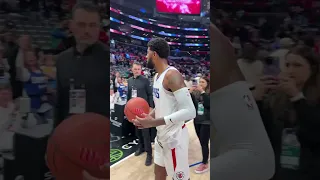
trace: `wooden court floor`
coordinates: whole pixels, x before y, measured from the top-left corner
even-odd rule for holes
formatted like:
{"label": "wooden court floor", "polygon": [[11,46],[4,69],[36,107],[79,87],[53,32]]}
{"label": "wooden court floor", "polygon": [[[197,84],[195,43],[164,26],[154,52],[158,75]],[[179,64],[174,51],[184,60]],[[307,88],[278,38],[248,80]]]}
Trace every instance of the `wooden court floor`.
{"label": "wooden court floor", "polygon": [[[111,167],[111,175],[110,179],[125,180],[154,180],[154,174],[153,172],[154,168],[154,164],[148,167],[144,165],[146,157],[146,153],[136,157],[134,155]],[[190,165],[198,162],[202,160],[202,157],[200,145],[194,129],[193,121],[188,121],[187,125],[189,133],[189,163]],[[197,166],[195,166],[190,168],[191,180],[209,180],[210,176],[209,172],[202,174],[196,174],[194,171]],[[167,180],[172,180],[168,176]]]}

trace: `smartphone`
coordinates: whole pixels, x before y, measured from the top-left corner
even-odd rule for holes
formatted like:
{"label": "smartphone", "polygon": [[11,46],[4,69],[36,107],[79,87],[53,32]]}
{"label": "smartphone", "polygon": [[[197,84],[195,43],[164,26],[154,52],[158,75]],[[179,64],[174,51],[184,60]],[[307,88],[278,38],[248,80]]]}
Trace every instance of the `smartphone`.
{"label": "smartphone", "polygon": [[281,71],[280,68],[280,62],[279,58],[273,57],[268,57],[264,59],[263,64],[264,64],[263,69],[263,74],[265,75],[278,76]]}
{"label": "smartphone", "polygon": [[192,85],[194,86],[198,86],[198,81],[195,79],[192,80]]}

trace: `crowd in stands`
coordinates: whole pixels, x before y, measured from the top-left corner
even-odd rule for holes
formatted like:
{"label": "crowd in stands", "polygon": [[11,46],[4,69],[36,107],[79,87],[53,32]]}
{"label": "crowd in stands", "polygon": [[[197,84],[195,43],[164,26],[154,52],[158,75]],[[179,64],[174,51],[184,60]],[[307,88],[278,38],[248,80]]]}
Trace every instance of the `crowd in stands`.
{"label": "crowd in stands", "polygon": [[[69,13],[65,14],[58,23],[56,27],[48,30],[41,38],[51,37],[48,44],[49,45],[45,47],[39,44],[39,37],[29,32],[21,33],[20,29],[22,21],[28,21],[28,20],[17,18],[9,21],[5,21],[5,26],[2,26],[0,44],[0,91],[12,91],[14,99],[21,97],[29,97],[31,101],[31,108],[32,112],[40,113],[51,111],[54,102],[56,70],[54,57],[61,52],[75,45],[75,41],[69,26],[70,10]],[[100,40],[107,45],[109,40],[106,30],[109,24],[107,20],[108,16],[106,12],[101,14],[103,18],[103,26],[101,27]],[[102,1],[100,3],[101,12],[106,9],[106,4]],[[27,11],[37,11],[32,8]]]}
{"label": "crowd in stands", "polygon": [[251,8],[246,10],[236,9],[216,9],[212,15],[215,22],[232,43],[238,54],[238,64],[253,93],[262,117],[263,122],[274,150],[276,163],[276,172],[272,180],[282,180],[319,179],[320,136],[317,128],[319,124],[320,96],[319,90],[320,63],[319,54],[320,36],[318,26],[310,17],[310,11],[304,12],[303,8],[300,8],[299,12],[289,7],[277,12],[264,12],[262,8]]}
{"label": "crowd in stands", "polygon": [[[182,16],[178,18],[177,16],[166,17],[153,15],[151,12],[142,12],[132,7],[128,4],[124,5],[120,5],[116,3],[112,3],[110,11],[110,16],[114,19],[111,19],[112,21],[111,29],[124,33],[128,36],[133,35],[135,39],[147,38],[160,34],[164,38],[169,42],[176,43],[188,43],[202,44],[197,46],[172,46],[171,49],[173,51],[194,51],[195,49],[201,51],[208,51],[208,46],[209,42],[208,35],[207,31],[205,29],[207,28],[206,24],[209,23],[209,16],[198,17],[192,20],[186,20],[187,18]],[[124,36],[120,36],[116,40],[122,39],[119,41],[123,42],[127,39],[129,39]],[[146,41],[142,41],[138,43],[134,42],[138,45],[146,46]],[[126,41],[132,42],[130,39]],[[190,36],[186,39],[185,36]],[[137,36],[141,37],[142,38],[137,38]],[[190,30],[195,29],[197,30]]]}
{"label": "crowd in stands", "polygon": [[[147,59],[146,58],[147,47],[138,46],[136,45],[118,42],[115,42],[110,49],[110,60],[112,68],[110,75],[110,80],[112,88],[116,92],[117,90],[113,84],[119,83],[123,85],[122,87],[126,90],[126,80],[131,77],[132,77],[131,66],[134,62],[139,62],[142,66],[142,75],[143,75],[150,79],[151,83],[153,81],[153,77],[156,71],[146,68]],[[209,69],[210,65],[207,59],[208,55],[201,56],[197,56],[197,60],[196,58],[175,56],[175,52],[171,52],[171,56],[169,56],[169,64],[177,68],[181,72],[185,79],[191,87],[193,78],[205,76],[208,77],[210,76]]]}
{"label": "crowd in stands", "polygon": [[153,16],[157,21],[158,23],[163,24],[181,27],[189,27],[206,28],[206,26],[204,25],[199,24],[199,22],[196,22],[184,21],[178,18],[169,18],[164,16],[160,16],[154,17],[154,16],[153,12],[147,11],[138,11],[132,7],[136,6],[134,5],[130,6],[129,2],[126,3],[129,3],[124,6],[125,5],[120,5],[117,2],[113,3],[112,4],[112,8],[119,9],[122,11],[135,16],[146,20],[153,19]]}

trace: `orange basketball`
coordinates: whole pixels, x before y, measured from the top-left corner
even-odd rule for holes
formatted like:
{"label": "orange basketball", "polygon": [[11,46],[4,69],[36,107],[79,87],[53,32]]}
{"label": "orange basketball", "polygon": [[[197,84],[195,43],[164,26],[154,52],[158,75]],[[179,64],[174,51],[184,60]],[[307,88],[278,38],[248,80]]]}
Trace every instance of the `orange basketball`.
{"label": "orange basketball", "polygon": [[83,179],[82,175],[82,171],[85,170],[90,174],[98,178],[109,179],[110,177],[110,171],[108,167],[101,170],[101,165],[110,164],[110,130],[109,132],[110,123],[109,119],[101,115],[90,113],[86,113],[84,114],[74,115],[63,121],[54,131],[48,142],[47,149],[47,164],[54,177],[59,180]]}
{"label": "orange basketball", "polygon": [[142,118],[143,117],[142,115],[143,113],[148,114],[150,109],[148,102],[144,99],[139,97],[137,97],[129,100],[126,105],[124,111],[124,113],[129,121],[132,122],[136,117],[137,116]]}

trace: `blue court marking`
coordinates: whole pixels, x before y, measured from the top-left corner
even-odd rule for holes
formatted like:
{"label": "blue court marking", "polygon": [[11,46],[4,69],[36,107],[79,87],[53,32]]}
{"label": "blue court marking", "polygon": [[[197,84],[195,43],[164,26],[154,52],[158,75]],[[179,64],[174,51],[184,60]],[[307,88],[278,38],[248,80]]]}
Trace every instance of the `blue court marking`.
{"label": "blue court marking", "polygon": [[189,165],[190,168],[197,165],[201,164],[203,162],[199,162]]}

